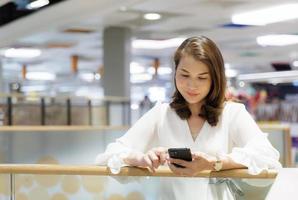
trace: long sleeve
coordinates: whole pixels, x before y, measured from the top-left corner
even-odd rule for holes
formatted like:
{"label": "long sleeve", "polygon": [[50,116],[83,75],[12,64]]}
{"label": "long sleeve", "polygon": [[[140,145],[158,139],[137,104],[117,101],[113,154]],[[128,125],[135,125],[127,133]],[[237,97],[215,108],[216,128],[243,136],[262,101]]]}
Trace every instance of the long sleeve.
{"label": "long sleeve", "polygon": [[155,106],[139,119],[123,136],[117,139],[114,143],[110,143],[107,147],[104,153],[99,154],[96,158],[95,164],[100,165],[107,165],[111,168],[114,168],[117,172],[124,164],[121,158],[127,155],[129,152],[134,151],[145,152],[155,144],[156,137],[156,133],[158,128],[158,120],[160,116],[160,112],[162,104],[158,102]]}
{"label": "long sleeve", "polygon": [[254,120],[242,104],[235,104],[235,110],[231,113],[230,124],[230,135],[234,144],[234,147],[229,155],[234,161],[247,167],[250,174],[259,174],[262,170],[271,169],[280,169],[281,165],[279,162],[279,152],[272,146],[267,137],[267,134],[262,132]]}

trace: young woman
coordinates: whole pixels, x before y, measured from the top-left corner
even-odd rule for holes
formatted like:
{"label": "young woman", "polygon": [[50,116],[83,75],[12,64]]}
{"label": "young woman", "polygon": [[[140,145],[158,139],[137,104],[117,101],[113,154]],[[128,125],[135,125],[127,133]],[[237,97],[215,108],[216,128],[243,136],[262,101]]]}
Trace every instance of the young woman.
{"label": "young woman", "polygon": [[[176,89],[171,104],[158,103],[132,126],[126,134],[108,146],[106,152],[97,156],[97,164],[106,164],[113,170],[119,171],[119,167],[126,165],[144,167],[154,172],[156,168],[166,163],[173,172],[180,175],[193,176],[203,170],[213,170],[217,171],[225,169],[248,168],[249,173],[257,174],[264,170],[271,168],[280,168],[278,151],[274,149],[268,140],[266,134],[261,131],[255,122],[242,104],[225,101],[226,81],[223,58],[215,43],[205,36],[187,38],[177,49],[174,57],[175,65],[175,76],[174,81]],[[178,179],[162,179],[165,183],[161,184],[162,190],[161,199],[182,199],[193,200],[198,198],[202,200],[207,199],[217,199],[216,192],[211,190],[207,179],[191,178],[182,178]],[[167,148],[188,147],[192,152],[192,162],[169,158],[167,154]],[[221,199],[230,199],[229,190],[226,185],[220,188]],[[184,166],[185,168],[175,167],[174,163]]]}

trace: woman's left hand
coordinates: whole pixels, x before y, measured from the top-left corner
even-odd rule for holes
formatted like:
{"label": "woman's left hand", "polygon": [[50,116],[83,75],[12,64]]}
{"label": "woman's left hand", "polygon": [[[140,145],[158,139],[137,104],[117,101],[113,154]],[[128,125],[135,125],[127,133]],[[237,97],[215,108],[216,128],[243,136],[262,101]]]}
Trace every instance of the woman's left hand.
{"label": "woman's left hand", "polygon": [[[186,176],[194,176],[198,173],[203,170],[213,170],[213,165],[216,159],[213,157],[201,152],[196,152],[192,154],[192,161],[186,161],[179,159],[167,158],[168,164],[170,169],[176,174]],[[178,164],[184,167],[186,168],[184,168],[176,167],[173,163]]]}

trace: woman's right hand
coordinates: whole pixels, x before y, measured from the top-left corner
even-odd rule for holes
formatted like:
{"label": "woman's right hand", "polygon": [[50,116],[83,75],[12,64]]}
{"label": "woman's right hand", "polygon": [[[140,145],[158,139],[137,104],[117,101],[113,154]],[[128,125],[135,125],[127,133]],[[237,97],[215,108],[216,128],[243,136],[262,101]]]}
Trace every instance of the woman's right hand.
{"label": "woman's right hand", "polygon": [[156,169],[161,165],[162,165],[166,162],[167,152],[167,148],[161,147],[155,147],[157,148],[153,148],[146,153],[146,154],[139,152],[131,152],[127,157],[123,159],[125,163],[130,165],[139,167],[148,168],[151,172],[155,172],[155,168]]}

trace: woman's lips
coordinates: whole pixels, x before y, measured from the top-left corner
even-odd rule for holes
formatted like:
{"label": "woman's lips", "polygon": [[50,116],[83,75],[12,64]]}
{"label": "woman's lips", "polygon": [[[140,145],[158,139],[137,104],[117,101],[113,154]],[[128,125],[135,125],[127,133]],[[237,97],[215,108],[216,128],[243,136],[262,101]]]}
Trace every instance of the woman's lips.
{"label": "woman's lips", "polygon": [[197,96],[198,94],[199,93],[188,92],[186,93],[190,96]]}

